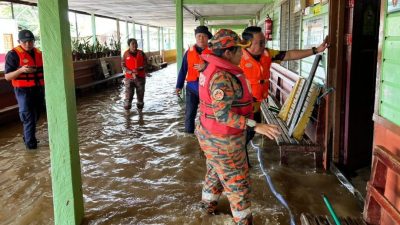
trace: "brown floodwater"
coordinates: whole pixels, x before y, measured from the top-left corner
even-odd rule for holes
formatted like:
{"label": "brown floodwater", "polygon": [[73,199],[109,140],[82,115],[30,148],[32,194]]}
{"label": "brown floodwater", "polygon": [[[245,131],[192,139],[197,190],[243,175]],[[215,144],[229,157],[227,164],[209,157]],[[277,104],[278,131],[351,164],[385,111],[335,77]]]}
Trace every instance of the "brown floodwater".
{"label": "brown floodwater", "polygon": [[[176,78],[176,63],[154,73],[147,80],[143,115],[132,109],[128,114],[123,108],[123,84],[84,93],[77,101],[80,152],[85,213],[85,224],[187,224],[191,225],[232,224],[229,205],[225,196],[220,201],[217,215],[204,215],[199,209],[202,184],[205,173],[205,160],[198,145],[196,138],[183,132],[184,106],[174,94]],[[22,125],[17,122],[1,126],[0,133],[0,224],[36,224],[41,225],[54,224],[47,125],[43,117],[38,124],[39,149],[35,151],[26,151],[22,141]],[[325,193],[339,216],[361,217],[361,209],[354,198],[337,180],[333,175],[313,169],[311,155],[298,155],[289,157],[290,166],[283,167],[279,165],[279,155],[276,147],[272,141],[264,141],[257,135],[254,142],[262,145],[265,168],[270,174],[277,189],[286,199],[299,224],[300,214],[304,212],[320,215],[329,215],[320,193]],[[269,190],[259,166],[255,150],[250,147],[249,152],[252,165],[251,173],[252,183],[252,208],[255,224],[289,225],[288,212],[275,198]]]}

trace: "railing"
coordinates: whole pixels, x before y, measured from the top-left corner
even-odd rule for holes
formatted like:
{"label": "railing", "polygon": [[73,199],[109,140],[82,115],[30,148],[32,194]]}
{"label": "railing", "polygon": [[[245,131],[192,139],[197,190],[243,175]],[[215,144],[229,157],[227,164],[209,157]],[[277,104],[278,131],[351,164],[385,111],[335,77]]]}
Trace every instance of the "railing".
{"label": "railing", "polygon": [[392,153],[384,147],[380,146],[375,146],[373,153],[373,162],[372,169],[371,178],[367,185],[367,195],[364,208],[363,216],[365,220],[368,223],[372,225],[377,225],[381,224],[381,217],[383,212],[391,218],[395,224],[400,224],[400,212],[396,208],[385,196],[385,192],[387,180],[388,169],[392,170],[396,175],[396,176],[400,176],[400,158]]}

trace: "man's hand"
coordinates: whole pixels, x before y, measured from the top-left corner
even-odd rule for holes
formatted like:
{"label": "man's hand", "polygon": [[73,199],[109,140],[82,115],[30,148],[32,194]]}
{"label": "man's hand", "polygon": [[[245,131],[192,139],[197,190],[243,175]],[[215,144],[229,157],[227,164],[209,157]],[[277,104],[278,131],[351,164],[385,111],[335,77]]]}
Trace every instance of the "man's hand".
{"label": "man's hand", "polygon": [[266,136],[272,140],[276,139],[280,134],[280,132],[277,125],[265,124],[261,123],[257,123],[254,129],[255,132]]}
{"label": "man's hand", "polygon": [[181,94],[181,89],[180,88],[176,88],[176,94],[179,95]]}
{"label": "man's hand", "polygon": [[328,36],[326,36],[324,40],[317,48],[318,53],[320,53],[324,51],[325,51],[325,49],[330,47],[330,44],[328,42]]}
{"label": "man's hand", "polygon": [[26,65],[22,66],[22,67],[18,69],[20,73],[35,73],[36,71],[36,67],[32,67]]}
{"label": "man's hand", "polygon": [[194,64],[194,68],[198,71],[200,72],[204,70],[206,65],[207,64],[204,63],[200,64]]}

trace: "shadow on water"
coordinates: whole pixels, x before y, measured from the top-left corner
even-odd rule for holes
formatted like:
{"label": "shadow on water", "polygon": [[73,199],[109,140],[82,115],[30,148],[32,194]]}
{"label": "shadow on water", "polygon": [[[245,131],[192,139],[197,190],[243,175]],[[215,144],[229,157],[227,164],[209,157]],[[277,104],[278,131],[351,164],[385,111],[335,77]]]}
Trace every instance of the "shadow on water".
{"label": "shadow on water", "polygon": [[[220,201],[217,215],[210,216],[204,215],[199,211],[202,183],[205,173],[205,161],[194,135],[184,134],[183,129],[184,106],[180,105],[174,93],[177,66],[173,64],[162,70],[153,73],[146,83],[145,104],[142,114],[134,108],[127,113],[123,108],[123,85],[116,86],[90,92],[77,100],[79,138],[85,213],[85,224],[188,224],[193,225],[232,224],[228,201],[224,196]],[[26,151],[21,141],[21,125],[17,123],[8,125],[0,129],[0,212],[0,224],[53,224],[53,212],[47,127],[46,121],[42,118],[38,128],[39,150],[31,152]],[[360,216],[361,211],[358,207],[355,199],[330,174],[318,172],[308,165],[312,165],[311,156],[290,156],[290,167],[279,167],[279,156],[275,145],[269,141],[264,141],[264,163],[272,178],[278,191],[285,197],[297,219],[302,212],[328,215],[319,193],[324,192],[330,199],[338,215],[343,216]],[[250,159],[253,165],[251,172],[252,184],[252,206],[255,224],[288,224],[288,214],[269,191],[259,168],[255,151],[250,148]],[[256,136],[256,143],[262,143],[261,137]]]}

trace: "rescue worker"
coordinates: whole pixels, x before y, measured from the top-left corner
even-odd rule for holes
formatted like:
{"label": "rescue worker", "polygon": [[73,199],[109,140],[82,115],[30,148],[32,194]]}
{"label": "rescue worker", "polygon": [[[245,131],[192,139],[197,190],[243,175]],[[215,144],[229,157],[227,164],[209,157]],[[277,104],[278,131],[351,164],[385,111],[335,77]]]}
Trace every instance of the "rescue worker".
{"label": "rescue worker", "polygon": [[18,39],[19,45],[8,52],[6,56],[5,71],[5,79],[11,82],[14,89],[15,95],[18,103],[20,119],[23,125],[23,138],[25,145],[28,150],[33,149],[37,149],[38,142],[36,136],[36,124],[39,118],[41,112],[44,108],[44,88],[43,67],[42,54],[40,50],[34,47],[35,38],[32,32],[28,30],[21,30],[18,35]]}
{"label": "rescue worker", "polygon": [[176,87],[176,93],[180,95],[186,78],[186,98],[185,121],[185,133],[194,133],[195,127],[195,120],[197,112],[199,102],[198,85],[198,81],[199,73],[205,68],[205,64],[201,57],[199,56],[203,53],[208,55],[211,51],[208,47],[208,41],[212,36],[207,27],[205,26],[198,26],[195,30],[195,34],[196,44],[190,47],[188,51],[186,51],[183,58],[181,67],[178,75]]}
{"label": "rescue worker", "polygon": [[143,51],[138,49],[138,44],[136,39],[130,38],[127,42],[129,48],[124,52],[121,64],[123,70],[125,75],[125,81],[124,79],[125,87],[125,95],[124,106],[125,110],[130,110],[132,106],[132,102],[135,90],[136,89],[137,100],[136,104],[138,112],[141,113],[144,106],[144,94],[145,90],[146,76],[147,58]]}
{"label": "rescue worker", "polygon": [[272,139],[277,137],[279,133],[277,126],[258,123],[252,119],[252,97],[250,87],[239,65],[242,54],[241,48],[249,45],[241,40],[233,30],[221,29],[211,39],[212,54],[202,55],[203,59],[208,63],[207,68],[200,74],[199,81],[200,109],[200,123],[197,128],[196,133],[201,147],[206,157],[207,170],[202,191],[202,205],[208,213],[213,213],[216,208],[220,195],[224,191],[230,203],[233,219],[236,224],[252,224],[252,214],[250,208],[251,203],[249,198],[250,188],[249,166],[246,160],[245,146],[246,142],[246,130],[251,129]]}
{"label": "rescue worker", "polygon": [[327,38],[324,41],[320,46],[305,50],[297,50],[281,51],[265,48],[266,40],[261,28],[256,26],[250,26],[245,29],[242,34],[244,40],[251,41],[251,45],[245,49],[243,49],[243,56],[240,63],[240,66],[243,70],[246,77],[250,82],[253,95],[255,99],[254,108],[254,118],[257,122],[261,122],[261,118],[260,105],[263,99],[267,99],[269,87],[270,69],[272,62],[280,63],[281,61],[296,60],[300,59],[323,52],[328,47]]}

